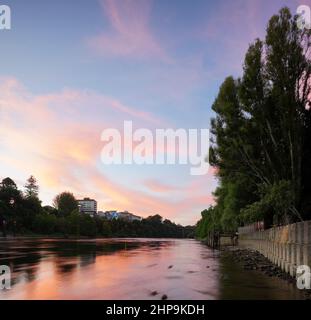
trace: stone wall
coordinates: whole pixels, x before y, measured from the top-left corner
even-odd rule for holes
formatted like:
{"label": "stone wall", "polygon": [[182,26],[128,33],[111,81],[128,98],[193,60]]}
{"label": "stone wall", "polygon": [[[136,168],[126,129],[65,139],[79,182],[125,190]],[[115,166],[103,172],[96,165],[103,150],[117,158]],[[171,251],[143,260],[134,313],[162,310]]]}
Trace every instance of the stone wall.
{"label": "stone wall", "polygon": [[243,248],[253,249],[258,251],[268,258],[271,261],[293,276],[295,275],[297,266],[302,265],[307,265],[311,267],[311,221],[297,223],[288,225],[250,233],[241,233],[239,236],[239,246]]}

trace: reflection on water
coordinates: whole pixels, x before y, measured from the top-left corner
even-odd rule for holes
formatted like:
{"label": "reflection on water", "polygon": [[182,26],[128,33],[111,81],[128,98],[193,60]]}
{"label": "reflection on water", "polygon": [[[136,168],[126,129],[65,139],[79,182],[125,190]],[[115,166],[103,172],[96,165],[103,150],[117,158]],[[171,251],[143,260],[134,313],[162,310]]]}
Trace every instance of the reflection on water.
{"label": "reflection on water", "polygon": [[221,276],[220,287],[220,299],[251,299],[270,300],[279,299],[283,300],[294,299],[303,299],[303,295],[301,291],[296,288],[296,286],[276,277],[270,277],[258,271],[248,270],[241,270],[241,265],[232,262],[232,258],[225,253],[221,255],[220,264],[221,265],[220,272]]}
{"label": "reflection on water", "polygon": [[244,298],[289,299],[298,298],[296,290],[288,290],[280,280],[273,281],[269,278],[260,274],[241,271],[241,267],[222,255],[217,251],[213,251],[195,240],[137,239],[60,240],[56,239],[22,239],[18,240],[0,240],[0,265],[10,265],[12,273],[12,290],[0,291],[0,299],[160,299],[163,294],[167,295],[169,299],[221,299]]}

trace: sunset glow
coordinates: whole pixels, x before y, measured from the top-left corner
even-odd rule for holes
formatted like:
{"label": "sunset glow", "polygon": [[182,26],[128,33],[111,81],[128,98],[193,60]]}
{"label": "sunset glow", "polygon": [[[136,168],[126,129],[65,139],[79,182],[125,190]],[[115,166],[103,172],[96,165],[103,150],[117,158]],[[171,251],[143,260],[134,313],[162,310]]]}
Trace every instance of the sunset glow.
{"label": "sunset glow", "polygon": [[73,1],[39,1],[29,0],[10,3],[13,15],[12,30],[0,34],[1,61],[0,78],[0,178],[11,177],[21,188],[31,173],[36,177],[40,186],[40,199],[50,206],[55,195],[65,190],[72,191],[77,198],[90,197],[98,200],[98,210],[127,210],[144,217],[157,213],[180,224],[193,224],[198,220],[201,211],[214,203],[213,192],[217,184],[215,176],[216,168],[210,168],[208,175],[190,176],[188,165],[102,165],[99,155],[103,146],[100,136],[103,130],[109,128],[121,129],[124,121],[131,120],[136,128],[160,129],[171,128],[197,129],[208,128],[212,114],[211,106],[220,84],[227,75],[239,76],[242,70],[243,56],[249,44],[257,37],[262,37],[271,12],[277,12],[284,4],[294,11],[300,1],[220,1],[212,3],[211,1],[113,0],[74,1],[74,12],[72,11]]}

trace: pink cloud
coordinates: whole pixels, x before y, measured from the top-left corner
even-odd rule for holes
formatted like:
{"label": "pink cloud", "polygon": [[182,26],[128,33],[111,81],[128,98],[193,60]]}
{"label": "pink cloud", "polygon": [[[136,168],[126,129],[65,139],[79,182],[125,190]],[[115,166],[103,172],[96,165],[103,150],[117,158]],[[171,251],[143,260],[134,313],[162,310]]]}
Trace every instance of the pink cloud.
{"label": "pink cloud", "polygon": [[[92,92],[73,90],[65,90],[56,93],[44,95],[35,95],[13,78],[0,78],[0,151],[0,160],[2,164],[0,171],[0,177],[9,175],[17,181],[21,181],[31,174],[35,175],[41,187],[40,196],[45,204],[50,203],[56,194],[65,190],[70,190],[78,197],[91,196],[98,200],[99,208],[107,209],[128,210],[144,216],[158,213],[164,217],[187,223],[196,221],[200,211],[209,206],[213,200],[209,191],[205,189],[207,177],[197,178],[195,183],[184,186],[173,187],[165,182],[153,180],[145,181],[145,186],[150,187],[146,192],[137,190],[137,186],[132,186],[129,181],[128,186],[120,183],[128,177],[109,178],[99,170],[98,165],[102,143],[99,138],[103,127],[117,127],[129,113],[136,116],[138,124],[143,126],[149,117],[155,119],[151,114],[147,115],[127,106],[120,108],[121,102]],[[98,122],[98,113],[100,108],[105,111]],[[171,196],[175,190],[178,196],[173,199]],[[85,116],[90,113],[94,115],[92,119]],[[108,117],[113,111],[113,118]],[[117,101],[117,107],[112,101]]]}
{"label": "pink cloud", "polygon": [[[210,194],[202,194],[199,190],[191,191],[186,187],[182,194],[181,199],[173,201],[169,197],[165,198],[161,198],[147,194],[143,192],[132,190],[116,184],[106,179],[99,178],[93,177],[98,189],[108,194],[111,200],[108,204],[113,208],[131,211],[143,216],[147,216],[153,214],[159,214],[164,217],[180,222],[187,223],[195,223],[198,219],[202,210],[214,204],[214,197]],[[163,188],[164,184],[155,183]]]}
{"label": "pink cloud", "polygon": [[151,29],[152,0],[100,0],[101,7],[105,18],[108,23],[108,28],[95,35],[89,37],[86,41],[87,46],[94,52],[100,56],[117,58],[128,57],[134,60],[142,62],[146,59],[150,62],[148,72],[148,77],[143,85],[146,85],[145,89],[152,94],[158,94],[173,100],[181,101],[196,88],[201,87],[203,82],[206,82],[209,73],[204,70],[204,57],[202,53],[197,53],[190,56],[187,55],[182,58],[182,52],[177,48],[193,38],[193,34],[187,34],[187,39],[183,33],[177,42],[175,36],[171,39],[159,40],[156,36],[155,30]]}
{"label": "pink cloud", "polygon": [[244,0],[237,0],[230,2],[218,2],[216,8],[218,14],[211,14],[199,27],[194,35],[200,40],[208,43],[207,49],[212,47],[213,52],[217,52],[210,66],[211,71],[210,74],[212,78],[225,74],[234,72],[239,74],[242,70],[243,60],[249,44],[259,37],[264,36],[265,25],[272,14],[270,9],[267,18],[264,11],[270,6],[258,0],[242,1]]}
{"label": "pink cloud", "polygon": [[177,191],[181,189],[180,187],[173,186],[159,182],[159,181],[151,179],[147,180],[144,183],[145,186],[152,191],[162,193],[166,192],[170,192]]}
{"label": "pink cloud", "polygon": [[121,1],[109,0],[101,0],[101,4],[104,14],[108,19],[110,23],[110,30],[93,37],[88,40],[89,45],[98,53],[103,55],[122,56],[131,56],[136,58],[151,57],[156,57],[163,60],[169,60],[167,55],[154,36],[149,23],[152,5],[151,1],[147,0],[125,0]]}

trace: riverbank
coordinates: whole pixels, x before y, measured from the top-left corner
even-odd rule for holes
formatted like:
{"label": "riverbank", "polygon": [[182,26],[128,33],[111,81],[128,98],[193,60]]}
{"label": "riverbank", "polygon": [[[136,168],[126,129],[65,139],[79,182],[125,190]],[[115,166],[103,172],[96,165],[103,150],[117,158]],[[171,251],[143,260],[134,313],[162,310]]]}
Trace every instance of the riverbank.
{"label": "riverbank", "polygon": [[4,238],[1,234],[0,236],[0,240],[9,240],[30,239],[48,239],[69,240],[86,240],[103,239],[101,240],[108,239],[116,239],[114,238],[123,239],[130,239],[128,238],[135,239],[166,239],[170,240],[179,239],[193,239],[195,238],[177,237],[163,237],[159,236],[159,237],[150,236],[146,235],[141,237],[125,236],[77,236],[73,235],[51,234],[53,235],[48,234],[44,235],[45,234],[20,234],[14,235],[10,234],[5,237]]}
{"label": "riverbank", "polygon": [[94,239],[98,238],[105,239],[114,238],[112,237],[98,237],[78,236],[71,235],[55,234],[20,234],[14,235],[10,234],[5,237],[1,236],[0,235],[0,240],[10,240],[29,239],[62,239],[67,240],[65,239],[73,240],[77,240],[82,239],[80,240],[90,239]]}
{"label": "riverbank", "polygon": [[[244,249],[237,247],[226,246],[228,247],[222,247],[221,251],[230,256],[232,260],[236,263],[240,264],[243,269],[249,271],[258,271],[263,274],[269,277],[274,278],[278,278],[290,284],[294,287],[296,287],[296,279],[288,273],[284,272],[281,268],[274,264],[267,258],[259,252],[255,250],[248,249]],[[303,290],[302,293],[306,300],[311,300],[311,290]],[[300,290],[297,287],[296,290]]]}

